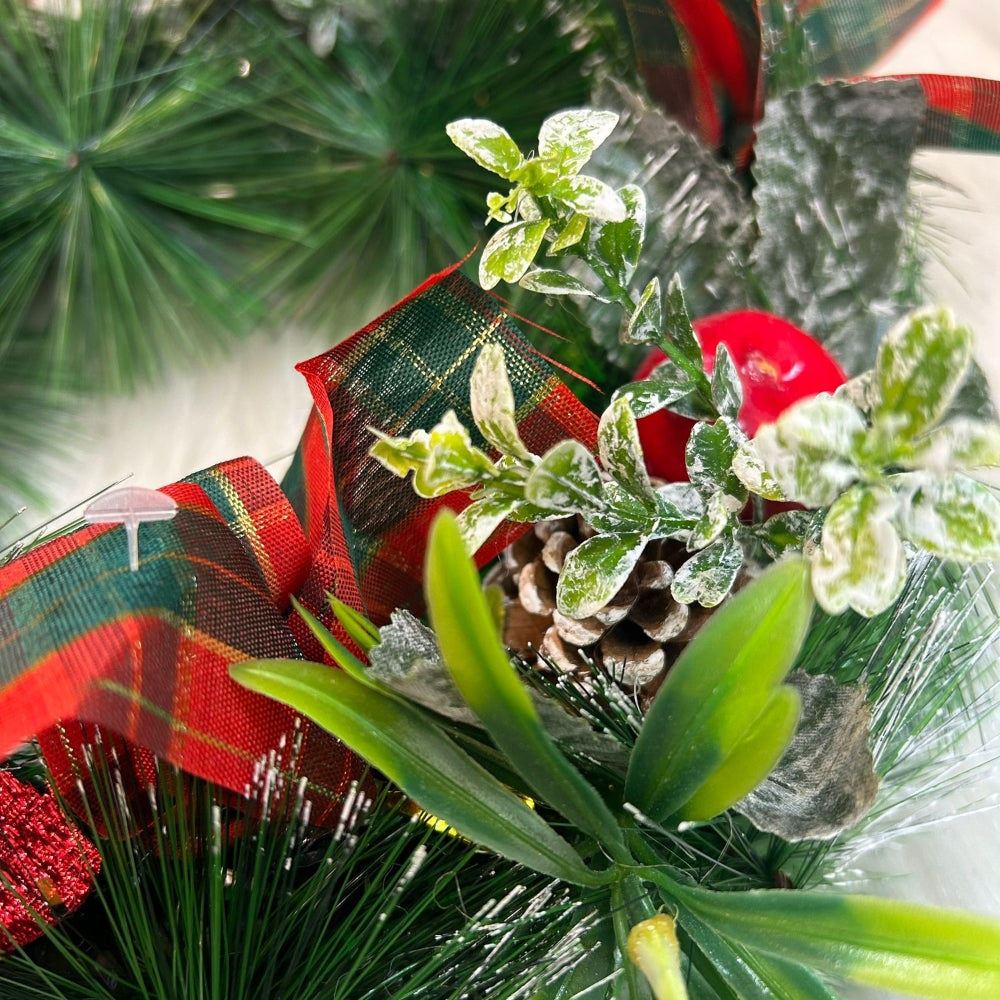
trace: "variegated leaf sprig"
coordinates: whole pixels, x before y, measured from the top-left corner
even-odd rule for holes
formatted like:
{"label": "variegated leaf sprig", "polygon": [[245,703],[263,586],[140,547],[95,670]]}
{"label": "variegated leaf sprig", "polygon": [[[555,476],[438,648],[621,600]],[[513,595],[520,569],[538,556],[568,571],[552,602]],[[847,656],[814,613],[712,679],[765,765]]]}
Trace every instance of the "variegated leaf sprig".
{"label": "variegated leaf sprig", "polygon": [[753,441],[740,446],[733,467],[749,489],[766,497],[795,501],[814,508],[828,507],[819,540],[805,546],[812,563],[812,584],[818,603],[831,614],[850,608],[870,617],[892,605],[902,590],[906,578],[908,546],[923,549],[942,559],[971,562],[1000,559],[1000,501],[990,488],[967,473],[1000,465],[1000,425],[963,417],[943,421],[972,363],[972,334],[944,308],[926,308],[901,321],[880,343],[875,369],[854,379],[833,395],[821,394],[792,406],[774,424],[763,426]]}
{"label": "variegated leaf sprig", "polygon": [[[496,462],[473,444],[468,431],[450,410],[432,431],[417,430],[407,438],[393,438],[373,429],[378,439],[370,453],[387,468],[401,477],[414,471],[414,488],[421,497],[437,497],[457,489],[474,489],[473,502],[460,516],[460,528],[469,553],[477,550],[503,521],[536,522],[580,514],[597,532],[568,555],[557,588],[559,612],[571,618],[586,618],[607,604],[627,579],[648,542],[666,537],[685,541],[694,555],[678,569],[671,588],[676,601],[714,606],[728,594],[745,558],[737,515],[747,502],[747,490],[731,471],[732,458],[747,439],[736,423],[734,410],[711,424],[697,423],[688,448],[690,482],[654,486],[646,472],[630,396],[619,395],[602,415],[598,430],[599,460],[577,440],[564,440],[539,457],[531,453],[520,438],[515,421],[515,403],[501,346],[485,345],[476,362],[470,384],[472,417],[484,438],[501,456]],[[738,391],[731,400],[738,410]]]}

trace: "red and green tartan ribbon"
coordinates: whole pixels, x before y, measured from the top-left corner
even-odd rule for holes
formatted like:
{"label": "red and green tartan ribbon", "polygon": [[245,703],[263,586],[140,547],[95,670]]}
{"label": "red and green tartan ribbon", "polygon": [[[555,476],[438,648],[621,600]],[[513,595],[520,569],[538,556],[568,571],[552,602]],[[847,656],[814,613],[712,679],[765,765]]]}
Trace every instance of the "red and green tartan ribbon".
{"label": "red and green tartan ribbon", "polygon": [[[769,0],[612,0],[632,40],[636,61],[655,100],[708,144],[744,167],[750,162],[754,125],[761,118],[761,10]],[[814,50],[818,75],[824,79],[853,78],[864,72],[939,4],[941,0],[798,0],[796,7]],[[928,104],[919,145],[967,151],[1000,152],[1000,82],[966,77],[912,74],[924,88]]]}
{"label": "red and green tartan ribbon", "polygon": [[336,799],[360,773],[361,764],[329,735],[297,719],[292,711],[231,682],[227,668],[242,659],[320,657],[321,653],[299,616],[288,611],[292,593],[324,618],[328,590],[382,622],[394,608],[416,605],[422,588],[424,538],[441,501],[423,501],[368,456],[370,425],[398,435],[436,423],[450,407],[469,423],[468,382],[475,356],[485,342],[500,342],[507,352],[523,439],[538,450],[572,436],[593,447],[597,422],[522,339],[497,302],[453,270],[437,276],[345,343],[301,365],[316,403],[287,484],[297,507],[258,463],[244,458],[214,467],[164,489],[179,505],[175,519],[142,524],[139,572],[129,571],[124,533],[119,526],[86,527],[41,546],[0,568],[0,745],[7,750],[37,734],[59,787],[79,808],[82,748],[95,737],[94,725],[107,729],[132,786],[142,791],[154,775],[155,756],[242,795],[250,791],[264,762],[291,783],[303,776],[309,781],[313,821],[332,821]]}

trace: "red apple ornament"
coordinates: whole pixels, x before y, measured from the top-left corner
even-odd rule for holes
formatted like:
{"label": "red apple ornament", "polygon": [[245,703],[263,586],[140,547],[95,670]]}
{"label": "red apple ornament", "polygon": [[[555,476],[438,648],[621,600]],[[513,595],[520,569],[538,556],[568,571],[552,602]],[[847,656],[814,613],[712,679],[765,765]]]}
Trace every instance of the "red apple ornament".
{"label": "red apple ornament", "polygon": [[[846,376],[838,364],[816,340],[784,319],[760,311],[739,311],[712,315],[694,321],[692,325],[701,345],[705,372],[712,373],[717,345],[725,343],[740,374],[744,397],[738,420],[743,430],[752,438],[761,424],[772,422],[793,403],[821,392],[832,392],[846,381]],[[685,445],[695,422],[667,410],[661,410],[638,421],[639,435],[650,475],[672,482],[687,480],[684,457]],[[666,356],[655,348],[636,371],[636,379],[645,378]]]}

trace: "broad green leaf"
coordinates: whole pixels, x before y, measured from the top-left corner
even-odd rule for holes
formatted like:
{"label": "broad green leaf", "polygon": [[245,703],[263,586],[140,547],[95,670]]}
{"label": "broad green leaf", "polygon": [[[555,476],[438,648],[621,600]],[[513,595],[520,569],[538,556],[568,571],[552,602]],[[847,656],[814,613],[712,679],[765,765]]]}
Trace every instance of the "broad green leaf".
{"label": "broad green leaf", "polygon": [[515,769],[539,797],[621,860],[628,858],[620,827],[600,796],[563,755],[544,728],[526,689],[519,680],[495,629],[475,565],[468,559],[453,516],[443,512],[433,524],[428,542],[425,589],[430,617],[444,661],[462,696]]}
{"label": "broad green leaf", "polygon": [[655,344],[663,334],[663,323],[660,286],[658,278],[654,276],[649,282],[642,293],[628,321],[624,336],[626,342],[634,344]]}
{"label": "broad green leaf", "polygon": [[[703,364],[701,347],[693,329],[684,296],[682,283],[679,276],[675,274],[668,285],[664,304],[665,336],[680,349],[688,360],[701,372]],[[702,389],[709,391],[709,385],[706,375]]]}
{"label": "broad green leaf", "polygon": [[474,421],[485,439],[502,454],[515,456],[529,462],[532,456],[521,440],[517,427],[514,395],[508,375],[503,349],[498,343],[487,343],[478,355],[470,380],[470,405]]}
{"label": "broad green leaf", "polygon": [[545,119],[539,131],[539,156],[557,160],[564,175],[577,174],[594,152],[609,136],[618,122],[618,115],[611,112],[583,108],[559,112]]}
{"label": "broad green leaf", "polygon": [[849,490],[830,507],[823,526],[821,544],[812,553],[812,584],[818,603],[829,614],[840,614],[849,607],[866,617],[871,617],[889,607],[901,593],[906,579],[906,553],[894,523],[898,507],[897,499],[885,489],[857,486]]}
{"label": "broad green leaf", "polygon": [[686,976],[682,967],[681,950],[678,940],[674,918],[661,913],[640,922],[631,928],[627,941],[628,957],[647,979],[656,1000],[688,1000]]}
{"label": "broad green leaf", "polygon": [[807,891],[760,890],[723,894],[686,886],[675,889],[681,903],[707,924],[751,954],[757,952],[871,986],[935,1000],[992,1000],[1000,995],[1000,922],[971,914],[860,895],[840,895]]}
{"label": "broad green leaf", "polygon": [[626,396],[620,396],[605,410],[600,419],[598,429],[598,445],[601,462],[605,470],[615,479],[638,495],[652,497],[652,488],[646,468],[635,417]]}
{"label": "broad green leaf", "polygon": [[519,282],[520,286],[526,289],[540,294],[553,295],[582,295],[604,301],[609,301],[594,292],[580,280],[567,272],[556,269],[547,269],[535,268],[526,272]]}
{"label": "broad green leaf", "polygon": [[553,184],[546,194],[562,202],[578,214],[603,222],[623,222],[627,216],[627,210],[624,202],[612,187],[599,179],[588,175],[579,175],[568,178],[564,178]]}
{"label": "broad green leaf", "polygon": [[523,161],[523,157],[516,143],[502,127],[486,119],[462,119],[446,125],[446,132],[454,144],[482,167],[509,179],[517,168]]}
{"label": "broad green leaf", "polygon": [[[575,213],[549,246],[546,254],[553,255],[578,244],[586,233],[589,220],[586,215]],[[599,300],[604,301],[595,295]]]}
{"label": "broad green leaf", "polygon": [[369,453],[389,470],[402,477],[412,470],[414,474],[414,489],[421,497],[432,498],[494,478],[496,469],[488,456],[473,446],[468,431],[458,419],[454,411],[449,410],[431,432],[420,430],[414,431],[409,438],[392,438],[372,428],[378,440]]}
{"label": "broad green leaf", "polygon": [[615,222],[593,220],[589,227],[583,257],[601,280],[612,287],[628,288],[638,265],[645,234],[646,212],[645,196],[641,188],[634,185],[626,185],[617,192],[626,208],[626,216],[623,221]]}
{"label": "broad green leaf", "polygon": [[954,317],[947,308],[937,307],[919,310],[901,321],[887,334],[879,346],[876,362],[877,397],[872,412],[872,421],[898,440],[911,439],[929,429],[941,420],[964,382],[972,357],[973,336],[968,328],[955,325]]}
{"label": "broad green leaf", "polygon": [[643,535],[634,532],[622,534],[606,533],[589,538],[567,555],[557,586],[557,607],[561,613],[571,618],[580,619],[590,617],[606,605],[626,581],[649,539]]}
{"label": "broad green leaf", "polygon": [[587,868],[573,848],[520,799],[478,765],[417,708],[363,684],[339,669],[299,661],[261,660],[231,666],[231,676],[243,686],[287,704],[328,730],[385,774],[425,810],[439,817],[471,840],[533,869],[574,884],[593,886],[603,884],[605,877]]}
{"label": "broad green leaf", "polygon": [[[824,506],[833,502],[859,475],[855,458],[865,434],[865,424],[862,415],[852,403],[844,398],[822,393],[795,404],[783,413],[776,423],[762,426],[754,439],[755,450],[765,472],[776,484],[785,497],[812,507]],[[738,464],[742,476],[749,471],[742,458]]]}
{"label": "broad green leaf", "polygon": [[327,599],[335,616],[349,636],[365,654],[380,641],[380,631],[369,619],[334,596],[332,593],[327,593]]}
{"label": "broad green leaf", "polygon": [[768,431],[766,425],[758,433],[757,438],[743,442],[733,457],[732,468],[734,473],[750,492],[767,499],[782,501],[787,499],[780,486],[768,471],[757,445],[758,438],[768,446],[773,446],[774,430]]}
{"label": "broad green leaf", "polygon": [[686,604],[698,603],[706,607],[714,607],[720,604],[728,595],[744,562],[744,553],[741,545],[734,533],[730,532],[717,538],[692,556],[676,571],[671,588],[672,595],[678,602]]}
{"label": "broad green leaf", "polygon": [[738,370],[726,345],[720,342],[716,352],[711,385],[712,399],[720,415],[736,422],[743,400],[743,389]]}
{"label": "broad green leaf", "polygon": [[[956,475],[944,480],[928,479],[916,482],[908,503],[901,504],[899,526],[904,538],[940,558],[962,562],[990,561],[1000,559],[1000,500],[990,488],[966,476]],[[905,482],[918,477],[899,476],[893,478],[893,483]]]}
{"label": "broad green leaf", "polygon": [[965,417],[959,417],[933,429],[918,439],[909,454],[901,458],[898,463],[906,468],[922,468],[939,475],[954,469],[961,471],[1000,467],[1000,425]]}
{"label": "broad green leaf", "polygon": [[579,512],[585,515],[603,510],[602,485],[601,473],[593,456],[581,443],[573,440],[565,440],[554,446],[543,456],[528,477],[524,487],[524,498],[539,508],[556,512],[566,513]]}
{"label": "broad green leaf", "polygon": [[815,512],[800,510],[791,510],[781,512],[771,517],[756,529],[756,536],[760,541],[768,555],[774,560],[791,551],[801,551],[806,542],[819,534],[823,516]]}
{"label": "broad green leaf", "polygon": [[475,501],[463,509],[458,518],[459,528],[467,553],[473,554],[481,548],[504,520],[512,517],[518,504],[517,499],[504,494],[490,494]]}
{"label": "broad green leaf", "polygon": [[697,422],[692,430],[685,447],[685,460],[689,480],[706,499],[721,490],[732,499],[729,505],[730,512],[735,513],[742,509],[747,499],[747,489],[732,469],[734,458],[746,438],[734,420],[721,415],[714,423]]}
{"label": "broad green leaf", "polygon": [[781,685],[773,694],[768,704],[728,755],[688,801],[681,808],[679,814],[681,821],[704,821],[722,813],[756,788],[773,770],[792,741],[801,710],[801,701],[797,691],[790,686]]}
{"label": "broad green leaf", "polygon": [[497,231],[485,246],[479,264],[479,282],[484,289],[492,288],[501,281],[516,284],[528,269],[542,243],[550,223],[545,219],[533,222],[523,221],[510,224]]}
{"label": "broad green leaf", "polygon": [[624,797],[656,822],[668,818],[690,799],[733,750],[771,700],[773,691],[791,669],[805,636],[812,612],[812,600],[808,585],[808,566],[803,559],[792,558],[774,565],[740,591],[711,617],[673,665],[648,711],[631,757]]}

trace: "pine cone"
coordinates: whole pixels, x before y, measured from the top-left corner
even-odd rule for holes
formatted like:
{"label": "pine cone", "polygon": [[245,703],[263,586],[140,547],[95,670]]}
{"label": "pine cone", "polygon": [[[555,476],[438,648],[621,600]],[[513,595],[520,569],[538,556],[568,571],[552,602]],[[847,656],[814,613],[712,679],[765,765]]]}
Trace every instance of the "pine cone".
{"label": "pine cone", "polygon": [[627,581],[609,603],[592,617],[580,620],[568,618],[556,609],[556,585],[566,554],[595,532],[580,518],[567,518],[538,523],[504,552],[498,565],[488,574],[486,582],[500,585],[505,595],[505,644],[530,664],[539,663],[539,656],[564,672],[588,671],[585,655],[628,689],[647,697],[654,693],[670,665],[710,614],[710,609],[678,603],[669,593],[675,568],[689,556],[682,545],[671,540],[650,542]]}

